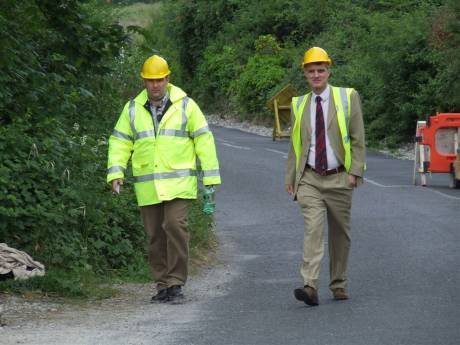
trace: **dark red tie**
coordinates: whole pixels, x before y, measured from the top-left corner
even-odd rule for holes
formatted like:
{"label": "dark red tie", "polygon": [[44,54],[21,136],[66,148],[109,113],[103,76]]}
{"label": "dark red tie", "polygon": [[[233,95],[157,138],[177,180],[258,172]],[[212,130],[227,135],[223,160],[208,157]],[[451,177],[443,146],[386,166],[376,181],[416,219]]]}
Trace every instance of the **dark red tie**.
{"label": "dark red tie", "polygon": [[322,100],[320,96],[316,96],[316,124],[315,133],[316,137],[315,156],[315,169],[321,173],[327,170],[327,158],[326,147],[325,126],[322,106],[321,105],[321,100]]}

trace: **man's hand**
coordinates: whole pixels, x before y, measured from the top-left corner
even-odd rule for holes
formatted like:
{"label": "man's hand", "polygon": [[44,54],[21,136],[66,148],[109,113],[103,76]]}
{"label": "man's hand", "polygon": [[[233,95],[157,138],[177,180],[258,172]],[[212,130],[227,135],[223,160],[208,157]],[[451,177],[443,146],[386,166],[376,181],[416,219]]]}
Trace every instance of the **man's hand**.
{"label": "man's hand", "polygon": [[349,184],[354,188],[357,187],[357,177],[354,175],[349,174],[348,177]]}
{"label": "man's hand", "polygon": [[285,189],[288,194],[293,195],[294,193],[294,189],[293,185],[289,184],[287,184],[286,186],[285,184]]}
{"label": "man's hand", "polygon": [[120,194],[120,189],[122,184],[123,186],[123,179],[119,178],[111,181],[112,183],[112,193],[116,194]]}

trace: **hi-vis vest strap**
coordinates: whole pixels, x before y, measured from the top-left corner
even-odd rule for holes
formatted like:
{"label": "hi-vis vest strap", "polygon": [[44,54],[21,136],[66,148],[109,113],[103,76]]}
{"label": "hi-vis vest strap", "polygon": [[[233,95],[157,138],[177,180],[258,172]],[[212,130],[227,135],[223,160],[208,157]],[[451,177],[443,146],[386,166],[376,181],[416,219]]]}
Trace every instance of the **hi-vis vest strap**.
{"label": "hi-vis vest strap", "polygon": [[[182,101],[182,122],[180,130],[168,129],[160,129],[158,133],[160,135],[172,136],[183,137],[189,137],[193,138],[193,136],[197,134],[193,133],[186,132],[187,121],[186,110],[189,99],[188,97],[184,97]],[[154,131],[150,130],[137,133],[135,126],[135,104],[134,99],[130,99],[129,110],[130,124],[135,140],[138,139],[150,136],[155,136]],[[154,126],[158,128],[158,125]]]}
{"label": "hi-vis vest strap", "polygon": [[[158,132],[159,135],[167,136],[186,137],[195,138],[200,135],[210,131],[208,125],[190,134],[186,129],[187,125],[187,121],[186,110],[189,99],[188,97],[184,97],[182,101],[182,122],[180,130],[172,129],[160,129]],[[113,129],[112,135],[116,137],[134,142],[135,140],[147,137],[156,136],[153,130],[137,132],[135,126],[135,104],[134,99],[131,99],[129,105],[129,111],[130,125],[134,138],[129,135]]]}
{"label": "hi-vis vest strap", "polygon": [[[352,88],[344,88],[331,86],[333,98],[336,110],[338,122],[345,154],[345,160],[344,165],[347,172],[348,172],[351,166],[351,149],[349,131],[349,125],[351,114],[351,94],[353,90]],[[299,97],[292,97],[292,107],[295,120],[292,132],[292,143],[296,158],[296,167],[299,168],[300,157],[302,148],[301,135],[301,122],[305,106],[311,92],[307,94]]]}

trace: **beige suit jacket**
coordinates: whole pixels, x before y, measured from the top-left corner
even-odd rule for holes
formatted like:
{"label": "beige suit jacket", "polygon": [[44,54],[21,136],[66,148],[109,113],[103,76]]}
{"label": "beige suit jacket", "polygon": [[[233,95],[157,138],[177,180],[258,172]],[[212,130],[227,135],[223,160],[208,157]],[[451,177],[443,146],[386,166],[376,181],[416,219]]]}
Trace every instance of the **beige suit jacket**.
{"label": "beige suit jacket", "polygon": [[[358,182],[361,183],[365,167],[365,142],[363,118],[360,98],[358,92],[353,90],[351,97],[351,113],[349,125],[349,132],[351,144],[351,165],[349,173],[358,177]],[[311,92],[307,99],[302,118],[301,127],[301,134],[302,148],[299,166],[299,169],[296,168],[296,159],[292,143],[292,131],[295,118],[291,108],[291,138],[286,166],[285,181],[285,185],[294,185],[294,194],[297,194],[298,185],[306,165],[311,141],[311,115],[310,108]],[[327,134],[332,148],[339,163],[343,165],[345,154],[338,123],[336,109],[333,97],[330,97],[328,113]]]}

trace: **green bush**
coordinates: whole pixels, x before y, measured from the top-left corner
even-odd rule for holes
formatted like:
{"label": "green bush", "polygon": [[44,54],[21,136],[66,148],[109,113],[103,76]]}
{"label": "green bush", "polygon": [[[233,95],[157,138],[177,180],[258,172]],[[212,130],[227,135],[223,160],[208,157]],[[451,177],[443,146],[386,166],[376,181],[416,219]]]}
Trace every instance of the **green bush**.
{"label": "green bush", "polygon": [[126,37],[120,27],[101,14],[102,8],[95,1],[81,6],[80,1],[67,1],[65,6],[57,6],[51,1],[27,1],[20,2],[1,2],[0,7],[0,22],[3,28],[0,34],[0,79],[2,86],[0,93],[0,150],[2,157],[0,164],[0,240],[15,248],[26,251],[35,259],[45,264],[51,280],[60,275],[54,272],[69,271],[78,279],[80,272],[106,273],[112,270],[138,266],[140,255],[143,259],[144,237],[132,191],[127,187],[127,193],[118,199],[112,196],[105,181],[107,139],[124,103],[137,87],[130,82],[131,69],[122,62],[131,60],[131,56],[120,56],[123,45],[127,44]]}
{"label": "green bush", "polygon": [[[256,53],[254,56],[250,57],[247,63],[243,68],[238,78],[234,79],[230,86],[232,95],[237,108],[243,112],[240,114],[265,114],[261,109],[261,105],[265,105],[273,89],[277,88],[285,76],[285,69],[283,66],[283,58],[279,53],[281,49],[272,35],[266,36],[261,36],[255,41]],[[243,119],[245,115],[240,115]]]}
{"label": "green bush", "polygon": [[238,109],[242,110],[241,116],[243,119],[247,113],[250,116],[261,112],[261,105],[266,104],[271,90],[279,85],[284,76],[284,71],[281,65],[281,58],[274,56],[255,56],[250,58],[247,64],[244,68],[238,79],[234,80],[232,87],[232,91]]}
{"label": "green bush", "polygon": [[[196,0],[179,3],[166,1],[171,17],[163,22],[170,36],[169,46],[177,51],[185,80],[191,80],[193,93],[210,111],[222,109],[248,119],[263,118],[267,115],[265,101],[289,81],[302,93],[306,91],[306,84],[299,67],[304,50],[315,45],[323,47],[332,55],[333,69],[332,84],[356,88],[361,93],[368,140],[373,143],[384,141],[396,143],[412,139],[417,120],[437,111],[457,111],[460,107],[460,83],[456,77],[460,70],[458,57],[460,53],[459,32],[460,5],[455,0],[433,0],[418,2],[410,0],[331,2],[314,7],[310,1],[292,0],[271,0],[260,2],[238,0],[210,2]],[[281,49],[271,54],[262,54],[253,43],[260,37],[273,37]]]}
{"label": "green bush", "polygon": [[196,83],[195,94],[199,98],[206,109],[208,104],[212,104],[214,108],[225,109],[228,105],[228,99],[231,89],[231,82],[239,78],[243,66],[238,64],[238,54],[235,48],[231,46],[218,47],[214,46],[210,46],[204,53],[203,62],[198,66],[195,83]]}
{"label": "green bush", "polygon": [[[106,292],[94,288],[98,283],[119,277],[140,280],[148,279],[149,275],[145,257],[145,237],[131,183],[125,184],[121,196],[113,196],[106,181],[107,141],[125,102],[138,93],[142,86],[139,70],[144,59],[152,53],[145,48],[133,45],[124,31],[116,22],[113,6],[94,1],[67,0],[63,6],[55,6],[55,2],[26,0],[22,2],[0,2],[0,58],[0,79],[2,86],[0,93],[0,150],[2,157],[0,164],[0,241],[26,252],[46,266],[47,274],[42,278],[2,283],[0,289],[37,289],[43,292],[72,296],[87,296]],[[193,243],[199,245],[206,241],[209,219],[195,211],[192,223]]]}

